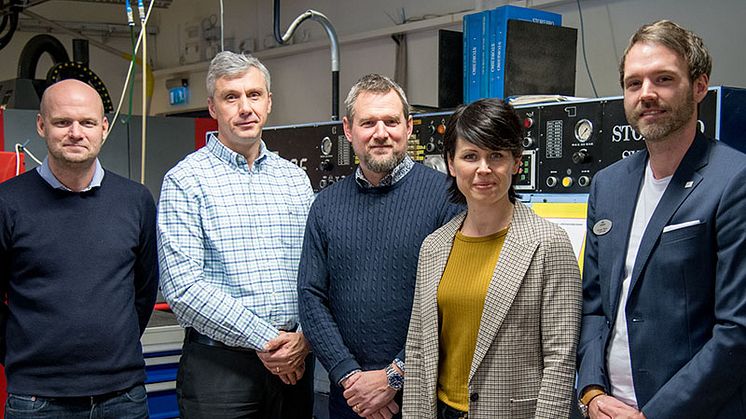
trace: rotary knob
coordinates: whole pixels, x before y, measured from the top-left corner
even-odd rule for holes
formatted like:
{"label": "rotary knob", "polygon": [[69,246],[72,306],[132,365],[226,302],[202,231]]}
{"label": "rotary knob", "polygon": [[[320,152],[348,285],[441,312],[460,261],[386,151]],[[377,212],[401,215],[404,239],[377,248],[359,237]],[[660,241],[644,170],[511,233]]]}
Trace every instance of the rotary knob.
{"label": "rotary knob", "polygon": [[578,164],[590,163],[590,155],[586,149],[581,149],[572,154],[572,159],[573,163]]}

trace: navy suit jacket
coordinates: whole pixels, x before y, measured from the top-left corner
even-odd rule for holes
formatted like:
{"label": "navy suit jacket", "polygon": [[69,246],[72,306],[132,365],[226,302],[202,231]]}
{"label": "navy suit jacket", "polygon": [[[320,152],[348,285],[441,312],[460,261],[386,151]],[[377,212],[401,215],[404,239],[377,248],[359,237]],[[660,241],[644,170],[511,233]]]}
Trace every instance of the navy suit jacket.
{"label": "navy suit jacket", "polygon": [[[698,133],[670,182],[644,232],[633,270],[626,309],[633,379],[638,404],[648,419],[746,419],[746,155]],[[594,178],[589,199],[586,249],[583,279],[584,296],[582,329],[578,352],[578,388],[581,392],[587,385],[599,385],[608,389],[606,353],[619,302],[629,235],[638,195],[648,158],[647,151],[642,151],[599,172]],[[606,234],[594,234],[593,227],[599,220],[611,220],[612,226]],[[675,226],[693,221],[681,229]]]}

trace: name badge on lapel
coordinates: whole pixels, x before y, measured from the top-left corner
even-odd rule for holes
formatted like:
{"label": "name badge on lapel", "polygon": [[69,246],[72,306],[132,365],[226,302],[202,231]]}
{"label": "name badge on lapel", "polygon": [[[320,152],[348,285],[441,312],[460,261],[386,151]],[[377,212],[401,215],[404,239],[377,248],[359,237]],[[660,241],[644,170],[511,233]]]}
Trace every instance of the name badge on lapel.
{"label": "name badge on lapel", "polygon": [[593,233],[597,236],[601,236],[607,234],[611,229],[613,224],[611,220],[607,219],[598,220],[594,225],[592,229]]}

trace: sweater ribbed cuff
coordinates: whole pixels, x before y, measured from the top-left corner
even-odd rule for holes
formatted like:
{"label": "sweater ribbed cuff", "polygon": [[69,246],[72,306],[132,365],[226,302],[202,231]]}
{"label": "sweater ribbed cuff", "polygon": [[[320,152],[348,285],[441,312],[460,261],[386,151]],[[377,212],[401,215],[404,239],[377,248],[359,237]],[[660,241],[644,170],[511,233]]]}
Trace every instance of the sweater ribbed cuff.
{"label": "sweater ribbed cuff", "polygon": [[362,369],[358,362],[354,358],[350,358],[340,362],[333,368],[329,371],[330,381],[338,384],[346,375],[355,370],[362,370]]}

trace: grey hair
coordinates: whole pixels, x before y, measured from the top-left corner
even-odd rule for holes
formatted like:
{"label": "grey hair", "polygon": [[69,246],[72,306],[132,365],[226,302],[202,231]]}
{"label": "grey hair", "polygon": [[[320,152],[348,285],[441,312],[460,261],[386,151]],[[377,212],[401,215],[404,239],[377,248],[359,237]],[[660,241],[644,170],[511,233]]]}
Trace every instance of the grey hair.
{"label": "grey hair", "polygon": [[630,39],[629,43],[620,61],[619,70],[621,87],[624,87],[624,68],[627,54],[636,43],[647,42],[660,44],[674,51],[685,60],[688,66],[689,78],[692,82],[704,74],[709,77],[712,67],[712,58],[702,40],[698,35],[669,20],[660,20],[640,27]]}
{"label": "grey hair", "polygon": [[402,104],[405,119],[409,119],[410,109],[406,95],[403,90],[396,82],[385,76],[378,74],[369,74],[364,76],[353,85],[345,100],[346,111],[346,115],[349,120],[352,120],[354,116],[354,105],[361,93],[366,92],[378,94],[386,94],[392,90],[396,92]]}
{"label": "grey hair", "polygon": [[267,92],[270,92],[270,74],[266,67],[254,56],[241,53],[236,53],[228,51],[221,51],[212,60],[209,66],[206,81],[206,85],[208,97],[212,98],[215,92],[215,84],[218,79],[224,77],[233,78],[241,75],[245,73],[252,67],[256,68],[263,74],[266,84]]}

